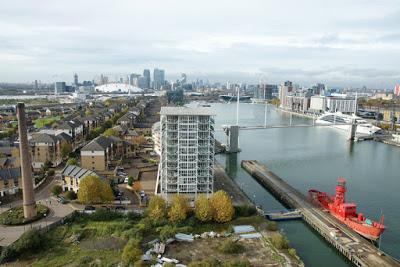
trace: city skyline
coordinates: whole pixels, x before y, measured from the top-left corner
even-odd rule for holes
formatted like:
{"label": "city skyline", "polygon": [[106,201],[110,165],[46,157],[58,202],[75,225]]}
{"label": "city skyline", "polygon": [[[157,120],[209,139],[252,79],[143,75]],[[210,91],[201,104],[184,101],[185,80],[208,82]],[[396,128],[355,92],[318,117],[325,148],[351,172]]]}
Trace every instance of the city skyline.
{"label": "city skyline", "polygon": [[277,4],[271,1],[257,1],[233,3],[225,1],[213,2],[189,3],[176,1],[149,3],[121,1],[116,4],[110,1],[86,1],[82,3],[67,1],[44,1],[39,4],[26,1],[7,1],[0,4],[1,45],[0,49],[0,81],[11,82],[70,80],[73,73],[78,73],[82,80],[90,80],[101,73],[127,73],[145,69],[161,68],[168,72],[168,79],[178,78],[181,72],[187,73],[189,80],[197,77],[214,81],[250,82],[267,81],[274,84],[288,79],[306,85],[322,82],[335,86],[391,88],[400,80],[400,72],[397,67],[400,56],[400,33],[397,27],[400,21],[399,10],[394,0],[375,2],[359,0],[350,3],[342,1],[329,2],[303,1],[300,6],[295,0]]}

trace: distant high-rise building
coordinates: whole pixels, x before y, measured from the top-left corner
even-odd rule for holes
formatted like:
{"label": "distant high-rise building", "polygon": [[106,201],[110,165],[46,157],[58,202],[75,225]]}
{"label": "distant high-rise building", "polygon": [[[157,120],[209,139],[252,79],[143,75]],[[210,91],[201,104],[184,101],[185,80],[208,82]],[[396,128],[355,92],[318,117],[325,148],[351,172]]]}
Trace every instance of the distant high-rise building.
{"label": "distant high-rise building", "polygon": [[140,74],[137,74],[133,73],[129,75],[129,84],[136,87],[140,87],[138,85],[138,79],[140,76]]}
{"label": "distant high-rise building", "polygon": [[136,86],[142,89],[146,89],[148,88],[147,85],[147,83],[148,85],[147,80],[148,82],[147,77],[141,76],[137,78],[137,84]]}
{"label": "distant high-rise building", "polygon": [[183,74],[182,72],[180,82],[182,85],[186,84],[187,80],[187,76],[184,72]]}
{"label": "distant high-rise building", "polygon": [[64,82],[55,82],[55,94],[59,94],[65,92],[66,90],[66,83]]}
{"label": "distant high-rise building", "polygon": [[35,91],[39,90],[38,89],[38,82],[39,81],[35,80]]}
{"label": "distant high-rise building", "polygon": [[325,91],[325,85],[321,83],[318,83],[312,87],[312,93],[315,95],[323,95]]}
{"label": "distant high-rise building", "polygon": [[76,72],[74,75],[74,85],[77,87],[79,85],[78,80],[78,76]]}
{"label": "distant high-rise building", "polygon": [[273,92],[277,90],[277,85],[271,84],[261,84],[255,88],[254,97],[258,99],[272,99],[273,93]]}
{"label": "distant high-rise building", "polygon": [[285,107],[287,106],[286,97],[289,93],[293,91],[293,85],[291,81],[285,81],[284,83],[279,86],[279,91],[280,107],[286,108]]}
{"label": "distant high-rise building", "polygon": [[164,70],[155,68],[153,74],[153,89],[158,90],[160,90],[163,85],[164,85],[165,81],[165,72]]}
{"label": "distant high-rise building", "polygon": [[394,93],[396,96],[400,96],[400,85],[396,85],[394,89]]}
{"label": "distant high-rise building", "polygon": [[143,74],[143,75],[146,79],[146,84],[145,88],[147,89],[150,88],[151,82],[151,77],[150,70],[148,69],[144,69]]}
{"label": "distant high-rise building", "polygon": [[161,132],[161,152],[160,169],[158,179],[161,195],[167,199],[170,199],[171,194],[182,194],[186,195],[190,198],[195,198],[200,194],[210,195],[213,191],[214,163],[214,147],[215,143],[214,136],[214,114],[210,109],[206,108],[168,107],[162,107],[160,112]]}

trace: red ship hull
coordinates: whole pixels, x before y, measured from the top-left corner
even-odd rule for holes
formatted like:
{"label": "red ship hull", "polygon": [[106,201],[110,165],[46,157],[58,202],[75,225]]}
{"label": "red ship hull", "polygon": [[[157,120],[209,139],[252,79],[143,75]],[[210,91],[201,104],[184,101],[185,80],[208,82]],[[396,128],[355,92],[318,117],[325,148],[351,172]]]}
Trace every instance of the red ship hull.
{"label": "red ship hull", "polygon": [[364,217],[363,213],[357,213],[356,209],[357,205],[353,203],[345,203],[345,191],[346,193],[345,181],[343,178],[339,178],[339,183],[336,187],[336,196],[331,196],[324,192],[319,191],[314,189],[309,190],[309,197],[313,202],[318,204],[330,212],[330,214],[337,218],[341,222],[349,227],[359,234],[363,236],[368,239],[374,240],[378,239],[385,229],[383,222],[383,216],[379,222],[373,221]]}

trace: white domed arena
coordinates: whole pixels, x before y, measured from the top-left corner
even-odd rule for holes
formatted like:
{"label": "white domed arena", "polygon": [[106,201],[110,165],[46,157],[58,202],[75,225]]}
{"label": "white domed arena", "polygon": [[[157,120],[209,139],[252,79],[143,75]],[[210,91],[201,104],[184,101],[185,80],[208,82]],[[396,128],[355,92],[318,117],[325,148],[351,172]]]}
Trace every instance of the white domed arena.
{"label": "white domed arena", "polygon": [[127,84],[119,83],[109,83],[104,85],[96,86],[95,89],[96,91],[109,93],[113,92],[114,93],[122,92],[120,93],[133,93],[131,94],[138,93],[142,93],[143,91],[143,89]]}

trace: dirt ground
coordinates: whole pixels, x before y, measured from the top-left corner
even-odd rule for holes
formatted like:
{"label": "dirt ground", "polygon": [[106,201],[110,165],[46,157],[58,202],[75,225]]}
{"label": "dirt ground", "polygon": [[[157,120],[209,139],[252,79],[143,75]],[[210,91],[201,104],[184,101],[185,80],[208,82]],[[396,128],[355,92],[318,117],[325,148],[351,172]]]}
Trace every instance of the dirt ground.
{"label": "dirt ground", "polygon": [[272,250],[260,239],[244,239],[237,242],[245,246],[245,252],[238,254],[225,254],[218,251],[219,246],[226,238],[211,238],[209,239],[199,239],[192,242],[178,242],[168,245],[167,250],[165,255],[166,257],[178,259],[182,264],[188,264],[193,261],[195,261],[213,258],[221,262],[232,260],[246,259],[250,261],[251,265],[255,267],[270,266],[280,266],[274,258]]}

